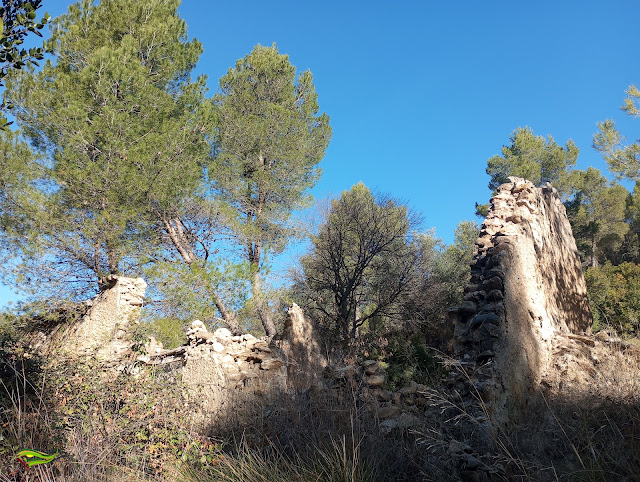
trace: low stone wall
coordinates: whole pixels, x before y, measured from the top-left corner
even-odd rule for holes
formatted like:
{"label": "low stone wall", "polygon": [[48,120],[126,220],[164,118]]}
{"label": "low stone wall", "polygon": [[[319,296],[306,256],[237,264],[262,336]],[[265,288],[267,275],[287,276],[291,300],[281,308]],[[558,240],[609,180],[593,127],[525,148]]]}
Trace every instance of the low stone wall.
{"label": "low stone wall", "polygon": [[272,345],[249,334],[234,336],[225,328],[219,328],[213,333],[208,331],[203,322],[195,320],[188,331],[189,345],[185,353],[182,380],[186,389],[186,396],[196,425],[209,430],[218,430],[246,424],[277,402],[280,394],[286,392],[287,382],[287,370],[281,353]]}
{"label": "low stone wall", "polygon": [[182,377],[197,425],[213,430],[247,425],[268,412],[274,412],[282,403],[284,398],[319,387],[322,383],[322,369],[326,366],[312,325],[297,305],[293,304],[289,309],[282,337],[259,339],[250,334],[233,336],[225,327],[210,333],[202,321],[195,320],[188,331],[189,345],[185,350]]}

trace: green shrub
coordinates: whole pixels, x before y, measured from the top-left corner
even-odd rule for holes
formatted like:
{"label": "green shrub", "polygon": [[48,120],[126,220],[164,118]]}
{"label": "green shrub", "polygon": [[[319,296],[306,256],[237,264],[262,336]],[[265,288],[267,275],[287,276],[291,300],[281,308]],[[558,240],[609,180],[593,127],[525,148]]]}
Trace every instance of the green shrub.
{"label": "green shrub", "polygon": [[134,341],[144,344],[148,341],[148,336],[153,336],[162,343],[164,348],[171,349],[186,344],[187,340],[185,323],[181,320],[171,317],[158,317],[141,322],[136,326],[134,334]]}
{"label": "green shrub", "polygon": [[407,339],[406,332],[397,332],[378,337],[375,341],[371,341],[362,351],[361,358],[375,359],[383,363],[386,370],[387,388],[392,391],[396,391],[413,381],[420,384],[433,385],[443,376],[444,370],[439,361],[431,354],[431,350],[427,341],[423,335],[414,335]]}
{"label": "green shrub", "polygon": [[640,332],[640,265],[628,262],[615,266],[608,263],[601,267],[590,267],[585,273],[591,309],[594,319],[593,330],[598,331],[607,327],[614,328],[621,336],[637,336]]}

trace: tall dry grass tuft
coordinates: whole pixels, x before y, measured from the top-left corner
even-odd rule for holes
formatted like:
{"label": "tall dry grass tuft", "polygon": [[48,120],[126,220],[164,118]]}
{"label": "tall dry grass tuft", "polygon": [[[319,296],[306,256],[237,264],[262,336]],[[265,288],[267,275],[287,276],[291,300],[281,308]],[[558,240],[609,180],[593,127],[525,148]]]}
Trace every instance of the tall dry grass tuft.
{"label": "tall dry grass tuft", "polygon": [[[51,453],[55,452],[55,430],[51,412],[45,401],[46,381],[46,376],[32,377],[30,372],[36,365],[33,360],[22,358],[7,356],[2,359],[0,370],[6,376],[0,377],[0,425],[2,429],[0,440],[0,475],[9,480],[21,473],[23,468],[17,460],[16,455],[20,450],[30,449]],[[33,480],[44,481],[54,480],[51,466],[37,466],[30,470],[29,478]]]}
{"label": "tall dry grass tuft", "polygon": [[216,464],[211,469],[196,471],[186,469],[176,480],[183,482],[205,481],[236,482],[255,482],[280,481],[303,482],[319,481],[328,482],[374,482],[379,480],[374,469],[361,458],[359,443],[347,440],[345,436],[338,440],[333,440],[330,444],[302,453],[295,452],[288,455],[282,447],[271,445],[269,450],[259,450],[250,448],[245,444],[235,445],[232,450],[218,453]]}

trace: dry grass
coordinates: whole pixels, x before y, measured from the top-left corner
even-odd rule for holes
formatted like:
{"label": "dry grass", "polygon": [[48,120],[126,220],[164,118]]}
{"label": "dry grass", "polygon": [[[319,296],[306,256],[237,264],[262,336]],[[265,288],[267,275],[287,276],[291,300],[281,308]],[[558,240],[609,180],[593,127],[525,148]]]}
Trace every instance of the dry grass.
{"label": "dry grass", "polygon": [[[1,377],[1,435],[0,482],[27,481],[248,481],[336,481],[512,481],[634,481],[640,473],[640,354],[626,345],[612,345],[607,353],[600,351],[591,362],[596,367],[589,377],[541,391],[530,403],[529,412],[515,425],[506,428],[492,423],[490,411],[461,364],[449,363],[449,375],[464,380],[452,387],[445,384],[429,388],[420,394],[426,401],[416,425],[385,434],[376,415],[376,402],[362,396],[363,388],[355,378],[332,390],[302,391],[282,398],[277,409],[248,425],[229,427],[226,432],[200,434],[190,429],[181,405],[180,393],[174,373],[144,371],[139,380],[126,376],[108,376],[95,368],[63,363],[55,367],[34,359],[14,357],[9,375]],[[60,449],[61,457],[54,462],[27,470],[11,459],[12,454],[23,447],[50,452]]]}

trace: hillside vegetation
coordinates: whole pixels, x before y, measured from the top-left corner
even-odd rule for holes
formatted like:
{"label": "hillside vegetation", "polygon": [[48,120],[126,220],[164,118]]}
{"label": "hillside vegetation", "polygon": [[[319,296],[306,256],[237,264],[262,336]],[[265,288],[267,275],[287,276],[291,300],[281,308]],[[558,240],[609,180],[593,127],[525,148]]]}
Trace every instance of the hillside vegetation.
{"label": "hillside vegetation", "polygon": [[[330,116],[322,111],[311,71],[300,72],[276,46],[257,45],[229,68],[210,96],[206,77],[193,74],[204,46],[188,38],[186,22],[178,15],[179,0],[105,0],[77,2],[51,23],[51,34],[42,47],[8,59],[12,42],[0,43],[5,102],[16,121],[0,131],[0,271],[4,282],[30,296],[0,317],[0,481],[179,480],[187,481],[636,480],[640,471],[640,349],[640,144],[626,141],[611,119],[600,123],[593,142],[615,178],[610,180],[597,169],[576,170],[579,149],[570,139],[563,145],[526,127],[518,129],[486,164],[492,192],[513,175],[541,186],[550,181],[562,197],[584,269],[594,321],[587,348],[564,348],[540,401],[531,404],[531,417],[508,429],[477,417],[487,405],[461,360],[453,360],[453,324],[447,312],[461,304],[480,227],[475,221],[461,220],[449,245],[424,228],[424,216],[405,202],[353,180],[353,187],[314,209],[317,223],[301,222],[296,214],[314,206],[310,191],[322,176],[319,166],[333,135]],[[309,389],[283,399],[279,409],[249,424],[215,432],[195,428],[187,409],[180,371],[173,365],[150,366],[137,360],[151,336],[169,349],[187,344],[186,328],[196,319],[238,335],[248,333],[271,341],[280,338],[290,304],[298,303],[316,330],[322,350],[333,365],[360,367],[321,396]],[[114,276],[142,277],[149,285],[130,358],[117,371],[89,359],[67,357],[42,342],[84,315],[85,301],[107,291]],[[419,418],[391,430],[370,400],[375,396],[396,400]],[[33,20],[41,2],[10,2],[16,27],[29,26],[19,37],[36,34],[49,19]],[[274,276],[273,257],[286,251],[294,239],[309,242],[295,269]],[[56,461],[26,469],[15,458],[23,448],[59,454]],[[386,377],[373,396],[363,380],[366,361],[375,361]],[[631,116],[640,116],[640,90],[630,85],[622,108]],[[574,378],[560,376],[562,365],[581,366]],[[490,204],[476,204],[478,216],[486,216]],[[560,389],[560,379],[573,383],[574,390]],[[462,397],[458,387],[466,386],[472,397]]]}

